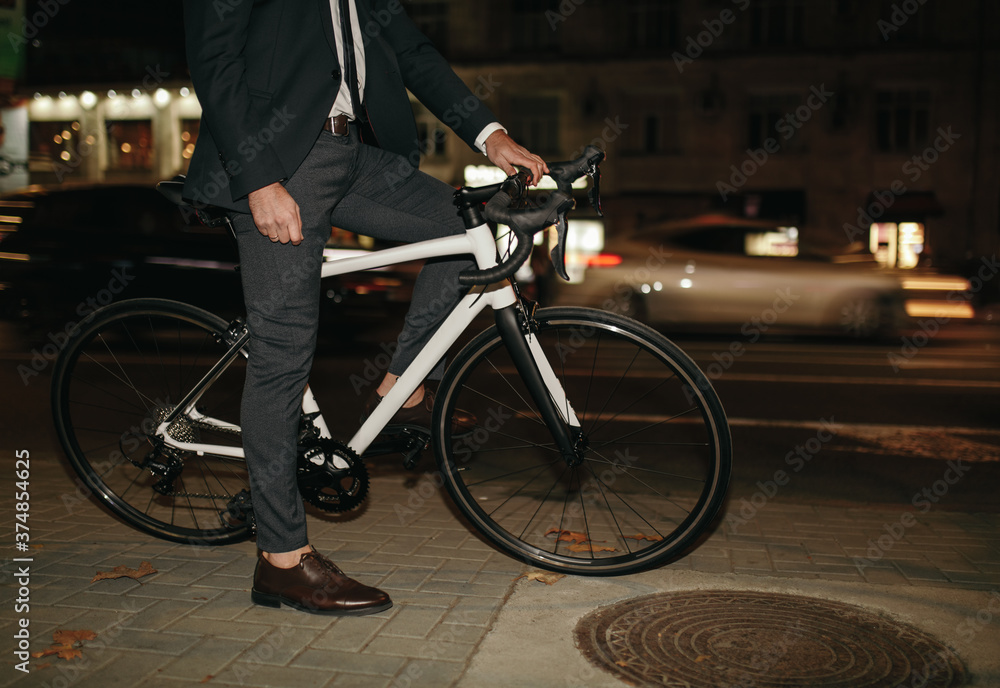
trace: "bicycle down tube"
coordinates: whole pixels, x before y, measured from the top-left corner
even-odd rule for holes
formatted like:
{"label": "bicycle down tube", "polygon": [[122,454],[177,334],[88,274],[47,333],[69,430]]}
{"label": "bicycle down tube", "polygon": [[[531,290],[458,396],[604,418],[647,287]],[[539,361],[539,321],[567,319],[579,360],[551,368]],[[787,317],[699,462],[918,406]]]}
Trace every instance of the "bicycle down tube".
{"label": "bicycle down tube", "polygon": [[[491,307],[496,311],[498,324],[509,316],[516,323],[512,308],[517,301],[513,289],[509,286],[484,293],[472,293],[464,297],[391,390],[349,442],[349,446],[360,455],[364,453],[392,417],[459,337],[485,308]],[[481,225],[463,234],[387,249],[363,256],[357,256],[326,262],[321,269],[322,276],[327,277],[429,257],[473,254],[480,269],[496,266],[496,248],[492,232],[487,225]],[[543,410],[542,415],[558,435],[557,444],[568,451],[573,445],[563,423],[551,422],[558,417],[572,426],[580,425],[551,367],[539,347],[526,344],[516,325],[508,331],[515,337],[507,343],[513,349],[522,349],[521,364],[526,368],[520,372],[530,378],[536,377],[548,392],[535,400],[541,410],[550,405],[559,415]],[[168,429],[178,417],[185,415],[196,422],[237,431],[238,427],[201,414],[194,407],[203,392],[247,343],[244,336],[233,345],[216,368],[199,382],[160,424],[156,431],[168,446],[183,451],[237,458],[244,457],[242,448],[181,441],[171,436]],[[312,392],[307,388],[303,402],[303,412],[308,413],[318,411]],[[321,414],[314,421],[321,429],[321,436],[330,436]]]}

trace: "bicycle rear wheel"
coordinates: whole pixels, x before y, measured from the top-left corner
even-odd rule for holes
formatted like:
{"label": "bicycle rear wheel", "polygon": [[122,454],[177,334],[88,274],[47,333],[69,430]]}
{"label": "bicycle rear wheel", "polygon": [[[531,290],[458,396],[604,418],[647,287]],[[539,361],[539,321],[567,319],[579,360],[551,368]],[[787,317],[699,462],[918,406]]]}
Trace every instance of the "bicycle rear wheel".
{"label": "bicycle rear wheel", "polygon": [[[109,509],[137,529],[170,541],[209,545],[227,544],[245,539],[250,535],[244,504],[236,497],[250,488],[244,460],[180,451],[167,447],[153,433],[170,411],[221,357],[228,347],[223,340],[228,323],[205,311],[183,303],[157,299],[134,299],[112,304],[88,316],[60,356],[53,372],[52,411],[58,436],[71,464],[89,489]],[[241,446],[237,425],[245,370],[245,358],[240,355],[198,400],[198,411],[234,426],[226,431],[182,415],[168,430],[176,440],[234,447]]]}
{"label": "bicycle rear wheel", "polygon": [[[658,566],[685,551],[710,525],[722,504],[731,471],[731,441],[724,411],[707,378],[679,348],[654,330],[623,316],[590,309],[556,308],[540,310],[535,316],[536,336],[579,419],[578,446],[584,447],[583,460],[574,466],[563,459],[495,327],[482,333],[462,350],[442,379],[433,424],[436,453],[444,481],[457,505],[485,537],[507,552],[544,569],[588,575],[618,575]],[[472,432],[453,434],[450,419],[456,407],[474,412],[479,422]]]}

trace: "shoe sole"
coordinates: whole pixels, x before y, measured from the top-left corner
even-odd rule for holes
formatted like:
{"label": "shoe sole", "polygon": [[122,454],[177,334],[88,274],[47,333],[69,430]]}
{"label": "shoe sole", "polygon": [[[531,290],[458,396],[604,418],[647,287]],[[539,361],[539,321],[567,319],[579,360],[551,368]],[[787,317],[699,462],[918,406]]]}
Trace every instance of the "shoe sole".
{"label": "shoe sole", "polygon": [[363,616],[378,613],[390,609],[393,605],[391,600],[383,604],[356,609],[346,610],[339,609],[325,610],[299,604],[279,595],[264,593],[251,589],[251,599],[255,604],[273,608],[280,608],[282,604],[302,612],[320,615],[335,616]]}

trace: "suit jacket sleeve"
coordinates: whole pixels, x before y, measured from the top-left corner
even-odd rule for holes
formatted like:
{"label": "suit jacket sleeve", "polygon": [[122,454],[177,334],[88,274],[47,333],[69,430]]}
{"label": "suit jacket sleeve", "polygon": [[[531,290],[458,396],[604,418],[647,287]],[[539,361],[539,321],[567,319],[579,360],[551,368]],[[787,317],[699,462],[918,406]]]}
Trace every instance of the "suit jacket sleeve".
{"label": "suit jacket sleeve", "polygon": [[[256,140],[267,124],[257,116],[260,108],[254,108],[246,76],[245,50],[251,11],[255,3],[246,0],[236,3],[218,3],[205,0],[184,0],[184,16],[187,58],[194,86],[203,109],[203,120],[216,144],[220,158],[229,176],[233,201],[239,199],[253,191],[286,178],[285,170],[271,145],[261,146]],[[239,146],[249,140],[255,142],[255,156],[241,155]]]}
{"label": "suit jacket sleeve", "polygon": [[475,148],[476,138],[487,125],[497,121],[496,117],[455,73],[450,65],[427,38],[417,28],[403,11],[400,0],[373,0],[372,6],[377,16],[392,17],[384,26],[383,35],[395,53],[403,80],[408,90],[440,120],[455,131],[470,147]]}

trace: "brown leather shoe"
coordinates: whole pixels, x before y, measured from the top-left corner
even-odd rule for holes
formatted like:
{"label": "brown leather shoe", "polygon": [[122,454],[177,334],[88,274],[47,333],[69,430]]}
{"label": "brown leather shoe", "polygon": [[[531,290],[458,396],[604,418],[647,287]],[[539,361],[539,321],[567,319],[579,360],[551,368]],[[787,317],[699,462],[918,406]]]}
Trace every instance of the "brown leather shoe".
{"label": "brown leather shoe", "polygon": [[[404,407],[399,409],[386,426],[407,426],[419,428],[429,434],[431,430],[431,424],[436,387],[436,382],[429,381],[424,383],[424,397],[421,403],[409,408]],[[459,436],[470,433],[478,422],[476,416],[470,412],[460,409],[455,409],[452,416],[452,435]],[[377,390],[373,390],[366,402],[362,422],[368,418],[384,397],[378,395]]]}
{"label": "brown leather shoe", "polygon": [[304,612],[331,615],[366,615],[390,609],[393,603],[386,593],[358,582],[346,576],[336,565],[313,548],[311,552],[302,554],[298,565],[289,569],[283,569],[272,565],[260,554],[258,558],[251,595],[252,601],[257,604],[277,608],[284,604]]}

